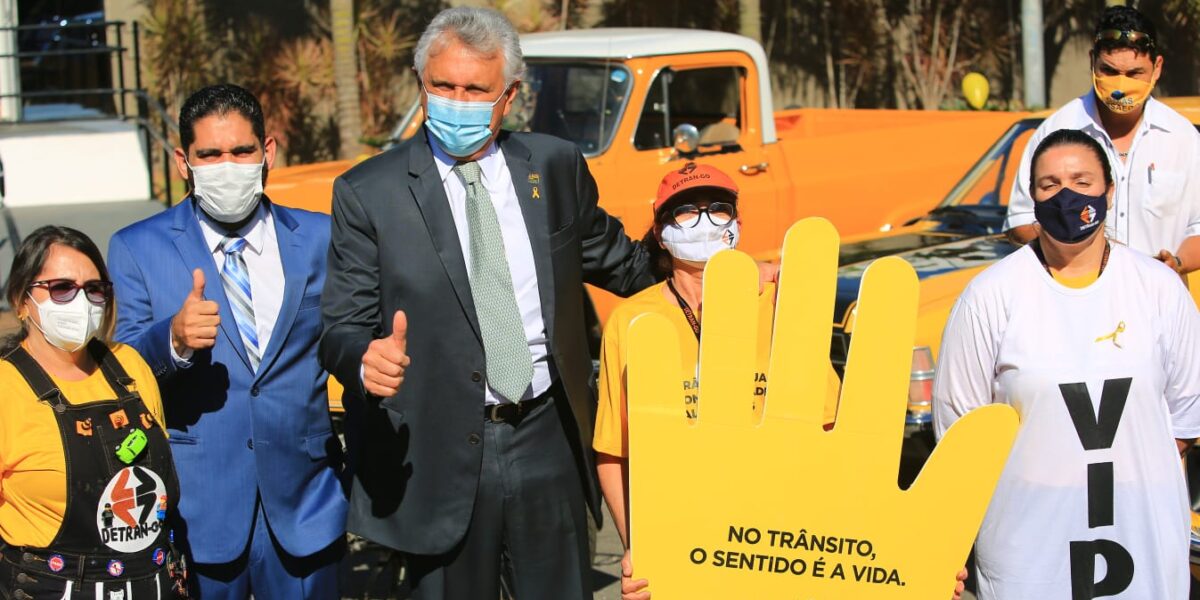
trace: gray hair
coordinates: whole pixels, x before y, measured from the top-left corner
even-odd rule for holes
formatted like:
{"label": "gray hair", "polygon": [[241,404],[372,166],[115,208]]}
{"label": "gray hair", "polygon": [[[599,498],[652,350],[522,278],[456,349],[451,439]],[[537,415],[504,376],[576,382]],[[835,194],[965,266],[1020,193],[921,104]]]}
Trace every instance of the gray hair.
{"label": "gray hair", "polygon": [[440,51],[446,42],[445,34],[452,35],[469,48],[483,55],[494,55],[497,51],[502,52],[504,61],[504,78],[507,85],[525,75],[525,65],[519,42],[519,34],[511,23],[504,15],[492,9],[471,7],[457,7],[444,10],[434,17],[418,40],[414,53],[414,66],[423,81],[426,64],[430,56]]}

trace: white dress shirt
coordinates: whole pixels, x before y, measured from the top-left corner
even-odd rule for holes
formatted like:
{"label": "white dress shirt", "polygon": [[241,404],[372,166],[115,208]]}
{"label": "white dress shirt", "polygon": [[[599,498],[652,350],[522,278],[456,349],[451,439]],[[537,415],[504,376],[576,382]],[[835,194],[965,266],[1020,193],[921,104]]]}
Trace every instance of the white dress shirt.
{"label": "white dress shirt", "polygon": [[[249,275],[257,336],[259,341],[259,356],[264,355],[267,348],[282,304],[285,280],[273,218],[270,212],[260,202],[252,219],[233,234],[243,237],[246,241],[242,254]],[[202,211],[198,209],[199,222],[206,246],[212,255],[218,273],[222,272],[226,256],[221,246],[227,234],[226,230]],[[223,281],[219,278],[215,281],[205,280],[205,297],[211,299],[213,286],[223,286]],[[176,355],[172,344],[172,355],[180,366],[190,366],[191,350],[183,356]]]}
{"label": "white dress shirt", "polygon": [[1035,222],[1032,199],[1029,194],[1030,162],[1037,145],[1049,134],[1060,129],[1078,129],[1096,139],[1106,151],[1113,171],[1114,189],[1113,202],[1106,219],[1106,230],[1109,237],[1145,254],[1156,255],[1162,248],[1175,253],[1185,238],[1200,235],[1200,135],[1189,120],[1152,97],[1147,100],[1143,115],[1126,160],[1122,161],[1099,118],[1095,95],[1092,91],[1064,106],[1045,120],[1036,130],[1025,149],[1009,201],[1005,230]]}
{"label": "white dress shirt", "polygon": [[[533,398],[545,392],[551,384],[550,364],[548,354],[548,341],[543,318],[532,248],[524,218],[504,155],[496,144],[492,143],[481,158],[477,160],[482,172],[482,184],[487,191],[497,214],[517,302],[533,364],[532,382],[520,400]],[[466,210],[466,190],[461,178],[452,171],[457,161],[444,152],[433,138],[429,141],[450,207],[468,274],[471,270],[470,234]],[[489,385],[485,394],[485,404],[495,404],[509,401],[493,391]]]}

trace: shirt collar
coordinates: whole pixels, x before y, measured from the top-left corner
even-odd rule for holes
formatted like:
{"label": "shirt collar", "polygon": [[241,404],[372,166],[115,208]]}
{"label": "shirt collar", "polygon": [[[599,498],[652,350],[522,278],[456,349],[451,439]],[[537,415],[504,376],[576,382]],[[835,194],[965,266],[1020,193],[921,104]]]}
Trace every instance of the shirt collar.
{"label": "shirt collar", "polygon": [[[1080,98],[1082,110],[1074,113],[1074,121],[1069,128],[1076,129],[1084,129],[1090,127],[1100,131],[1105,131],[1099,115],[1099,100],[1093,88]],[[1166,106],[1151,95],[1146,101],[1141,125],[1139,123],[1139,129],[1145,126],[1156,128],[1169,132],[1170,129]]]}
{"label": "shirt collar", "polygon": [[[264,201],[260,200],[252,218],[244,225],[231,234],[245,239],[248,250],[260,255],[264,246],[267,226],[270,219],[270,212],[266,209]],[[213,219],[202,210],[197,207],[196,211],[207,246],[212,253],[220,252],[222,244],[226,236],[231,235],[224,227]]]}
{"label": "shirt collar", "polygon": [[[501,180],[504,175],[506,163],[497,143],[492,141],[483,154],[477,161],[481,169],[481,174],[484,184],[493,184]],[[452,172],[453,168],[459,161],[446,153],[432,136],[430,132],[426,131],[428,142],[432,150],[441,179],[444,183]]]}
{"label": "shirt collar", "polygon": [[1170,132],[1170,122],[1169,118],[1170,108],[1152,96],[1147,99],[1144,118],[1150,126],[1169,132]]}

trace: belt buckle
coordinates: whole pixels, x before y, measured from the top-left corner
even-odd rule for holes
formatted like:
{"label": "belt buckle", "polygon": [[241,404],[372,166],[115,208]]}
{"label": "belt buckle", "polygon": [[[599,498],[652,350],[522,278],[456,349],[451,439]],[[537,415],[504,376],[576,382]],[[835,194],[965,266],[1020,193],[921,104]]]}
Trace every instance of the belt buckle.
{"label": "belt buckle", "polygon": [[506,421],[501,417],[500,412],[501,409],[504,405],[500,403],[488,405],[488,414],[487,416],[488,420],[494,423],[502,423]]}

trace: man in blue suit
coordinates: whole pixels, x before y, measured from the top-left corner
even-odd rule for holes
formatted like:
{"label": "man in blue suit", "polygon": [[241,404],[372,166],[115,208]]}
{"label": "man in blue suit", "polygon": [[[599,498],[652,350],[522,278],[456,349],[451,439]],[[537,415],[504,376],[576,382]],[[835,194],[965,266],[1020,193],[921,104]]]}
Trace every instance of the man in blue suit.
{"label": "man in blue suit", "polygon": [[172,449],[181,484],[176,540],[192,558],[192,587],[203,598],[337,598],[337,565],[344,552],[346,499],[338,477],[342,448],[331,430],[324,373],[315,355],[321,330],[320,302],[331,225],[328,216],[274,205],[261,193],[276,150],[275,141],[265,135],[261,106],[251,93],[232,84],[205,87],[186,100],[179,116],[181,148],[176,149],[176,166],[190,184],[191,195],[176,207],[120,230],[110,241],[109,260],[118,306],[117,340],[135,346],[153,370],[161,388]]}

